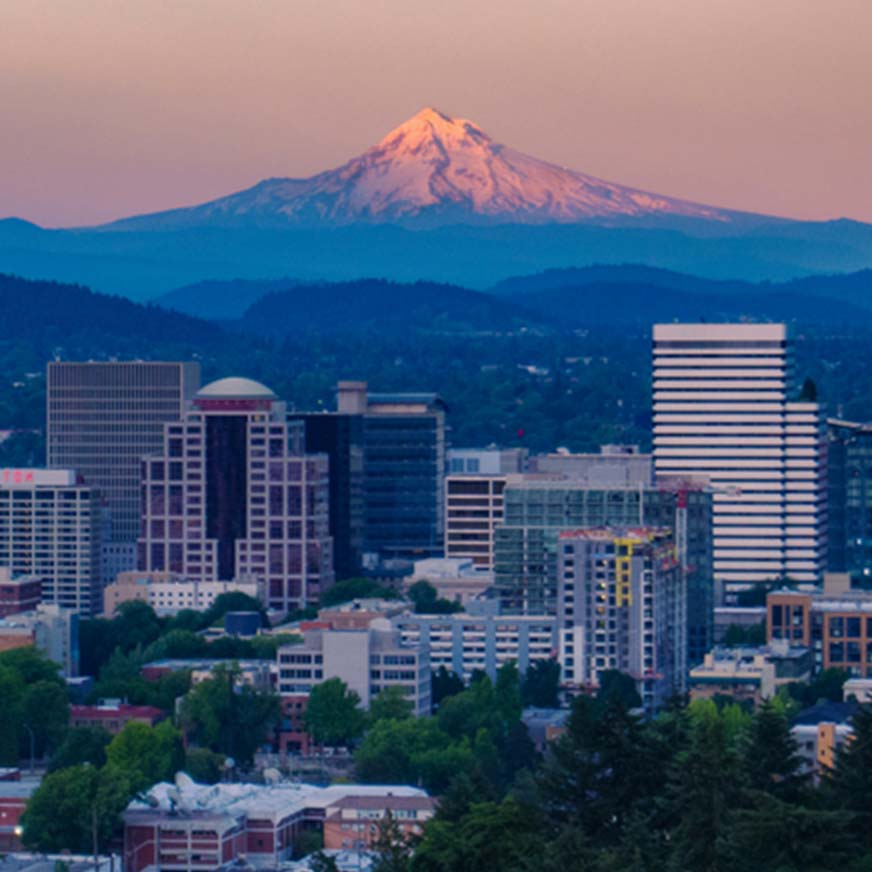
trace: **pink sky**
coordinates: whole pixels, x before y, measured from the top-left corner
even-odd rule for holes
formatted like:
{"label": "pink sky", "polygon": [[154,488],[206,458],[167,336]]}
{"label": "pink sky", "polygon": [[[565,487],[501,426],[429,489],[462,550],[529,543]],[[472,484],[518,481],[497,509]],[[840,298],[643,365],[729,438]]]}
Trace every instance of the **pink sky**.
{"label": "pink sky", "polygon": [[0,216],[16,215],[50,226],[84,224],[211,199],[271,176],[304,176],[344,163],[426,104],[474,120],[499,141],[547,160],[621,183],[721,206],[803,218],[851,217],[872,222],[872,104],[868,95],[872,78],[872,2],[861,0],[376,0],[3,0],[0,22]]}

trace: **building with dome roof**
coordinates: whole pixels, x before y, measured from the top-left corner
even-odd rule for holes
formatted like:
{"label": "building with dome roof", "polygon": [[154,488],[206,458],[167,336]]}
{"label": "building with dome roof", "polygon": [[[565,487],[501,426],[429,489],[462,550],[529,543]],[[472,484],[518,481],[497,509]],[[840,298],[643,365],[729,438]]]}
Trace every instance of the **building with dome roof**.
{"label": "building with dome roof", "polygon": [[143,521],[138,551],[138,567],[144,571],[177,573],[191,581],[227,581],[233,579],[259,582],[269,607],[285,611],[317,603],[324,589],[334,581],[332,550],[328,516],[328,457],[304,454],[301,424],[288,423],[285,404],[265,385],[247,378],[229,377],[205,385],[195,395],[182,422],[166,424],[163,454],[142,461]]}

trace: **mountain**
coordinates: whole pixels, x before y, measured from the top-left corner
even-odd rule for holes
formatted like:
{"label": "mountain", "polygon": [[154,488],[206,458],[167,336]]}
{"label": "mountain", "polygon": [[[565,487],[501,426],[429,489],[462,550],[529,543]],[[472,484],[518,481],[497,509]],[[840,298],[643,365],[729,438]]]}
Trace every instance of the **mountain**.
{"label": "mountain", "polygon": [[[423,281],[484,289],[513,276],[590,266],[631,263],[723,281],[781,281],[824,273],[848,273],[872,267],[872,225],[852,221],[802,222],[736,212],[650,193],[604,181],[530,157],[492,140],[477,124],[426,108],[361,155],[340,167],[306,179],[268,179],[247,190],[197,206],[125,219],[98,227],[48,230],[16,219],[0,220],[0,272],[85,284],[97,290],[143,300],[157,298],[181,286],[213,282],[161,304],[212,317],[236,317],[251,298],[236,282],[291,277],[307,282],[348,282],[367,275],[409,283]],[[860,287],[845,290],[853,302],[864,292]]]}
{"label": "mountain", "polygon": [[189,227],[244,226],[275,227],[298,226],[340,226],[358,223],[442,224],[459,222],[572,223],[587,221],[618,221],[664,217],[733,223],[739,214],[631,188],[551,164],[497,143],[474,122],[448,116],[432,108],[425,108],[362,154],[339,167],[305,179],[281,178],[265,180],[247,190],[197,206],[128,219],[108,225],[113,230],[167,229]]}

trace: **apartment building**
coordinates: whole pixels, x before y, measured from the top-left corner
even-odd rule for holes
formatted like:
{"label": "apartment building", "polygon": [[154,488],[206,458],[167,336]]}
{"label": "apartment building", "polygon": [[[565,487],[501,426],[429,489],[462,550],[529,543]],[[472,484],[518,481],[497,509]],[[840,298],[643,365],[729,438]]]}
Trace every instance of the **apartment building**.
{"label": "apartment building", "polygon": [[559,534],[559,585],[557,615],[560,635],[560,658],[563,681],[582,687],[597,687],[602,671],[617,670],[633,677],[646,710],[655,712],[671,694],[684,691],[687,667],[687,613],[686,578],[676,557],[674,540],[670,529],[644,528],[592,528]]}

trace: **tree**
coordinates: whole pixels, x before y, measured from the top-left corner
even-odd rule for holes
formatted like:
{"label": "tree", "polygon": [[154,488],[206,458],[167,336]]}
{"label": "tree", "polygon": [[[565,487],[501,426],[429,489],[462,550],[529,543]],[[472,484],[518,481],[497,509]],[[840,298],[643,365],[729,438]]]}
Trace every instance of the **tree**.
{"label": "tree", "polygon": [[10,766],[17,766],[20,758],[20,744],[23,732],[22,723],[23,718],[21,705],[25,691],[25,685],[17,671],[11,667],[0,665],[0,698],[3,702],[0,706],[0,764]]}
{"label": "tree", "polygon": [[462,692],[465,688],[463,681],[457,674],[452,671],[448,671],[444,666],[440,666],[439,669],[431,674],[431,697],[434,710],[444,699]]}
{"label": "tree", "polygon": [[221,779],[226,758],[221,754],[216,753],[206,748],[192,748],[186,752],[184,770],[196,782],[208,784],[218,783]]}
{"label": "tree", "polygon": [[750,789],[768,792],[782,798],[794,797],[804,779],[799,776],[802,761],[798,753],[798,746],[790,730],[790,725],[786,717],[772,702],[766,701],[760,707],[751,722],[743,748],[743,762]]}
{"label": "tree", "polygon": [[385,688],[371,700],[369,711],[369,722],[374,723],[383,719],[401,720],[413,716],[413,704],[405,695],[401,688],[394,686]]}
{"label": "tree", "polygon": [[375,858],[372,868],[372,872],[409,872],[411,863],[412,849],[410,842],[405,836],[401,828],[389,810],[383,818],[378,822],[376,837],[372,844],[372,848]]}
{"label": "tree", "polygon": [[261,602],[240,591],[231,591],[219,595],[208,609],[202,615],[201,628],[210,627],[223,620],[226,614],[234,611],[257,612],[261,615],[262,624],[268,626],[265,608]]}
{"label": "tree", "polygon": [[530,664],[524,677],[522,687],[522,694],[524,705],[540,708],[555,708],[559,706],[560,665],[557,660],[553,659],[538,660]]}
{"label": "tree", "polygon": [[131,721],[113,738],[106,750],[107,766],[122,774],[135,793],[163,781],[171,781],[177,772],[182,769],[185,757],[181,734],[166,720],[154,727],[141,722]]}
{"label": "tree", "polygon": [[668,794],[674,818],[678,823],[674,830],[672,855],[674,867],[683,872],[708,872],[719,869],[720,841],[728,837],[729,812],[740,806],[743,779],[738,757],[729,740],[727,726],[722,713],[713,705],[698,707],[692,718],[690,747],[677,756],[671,777]]}
{"label": "tree", "polygon": [[872,850],[872,806],[869,801],[872,791],[872,706],[864,705],[859,708],[852,719],[854,737],[838,750],[834,769],[827,779],[827,789],[835,806],[853,814],[852,831],[866,850]]}
{"label": "tree", "polygon": [[106,761],[106,749],[113,737],[104,729],[100,727],[75,727],[68,730],[63,741],[52,755],[48,765],[48,771],[51,772],[77,765],[88,763],[98,768],[103,766]]}
{"label": "tree", "polygon": [[280,718],[280,706],[278,698],[274,693],[259,690],[242,681],[239,667],[219,665],[215,669],[211,678],[196,685],[186,696],[181,707],[181,723],[191,739],[199,745],[233,758],[237,763],[248,764]]}
{"label": "tree", "polygon": [[40,650],[32,646],[25,646],[8,650],[0,653],[0,667],[7,667],[15,671],[26,685],[31,685],[40,682],[51,682],[63,687],[63,682],[59,676],[59,665],[50,659]]}
{"label": "tree", "polygon": [[360,706],[360,697],[339,678],[331,678],[315,686],[310,693],[304,718],[306,729],[317,744],[334,746],[351,744],[359,738],[363,732],[365,724],[365,715]]}
{"label": "tree", "polygon": [[368,578],[353,578],[337,582],[328,588],[321,596],[321,607],[329,607],[334,606],[357,599],[367,599],[371,598],[384,599],[397,599],[396,591]]}
{"label": "tree", "polygon": [[[22,702],[22,722],[33,731],[35,753],[40,757],[52,751],[60,744],[68,728],[69,720],[69,704],[66,690],[55,681],[42,679],[26,688]],[[23,736],[22,746],[26,745],[28,737]]]}
{"label": "tree", "polygon": [[462,611],[463,607],[461,603],[439,597],[436,589],[427,580],[420,580],[411,585],[407,592],[407,596],[413,602],[415,614],[448,614]]}
{"label": "tree", "polygon": [[134,792],[122,773],[109,767],[101,769],[85,764],[62,769],[47,775],[32,796],[21,819],[23,829],[22,842],[30,849],[45,852],[69,851],[89,854],[93,852],[95,837],[97,851],[102,850],[119,829],[120,815],[130,800]]}

